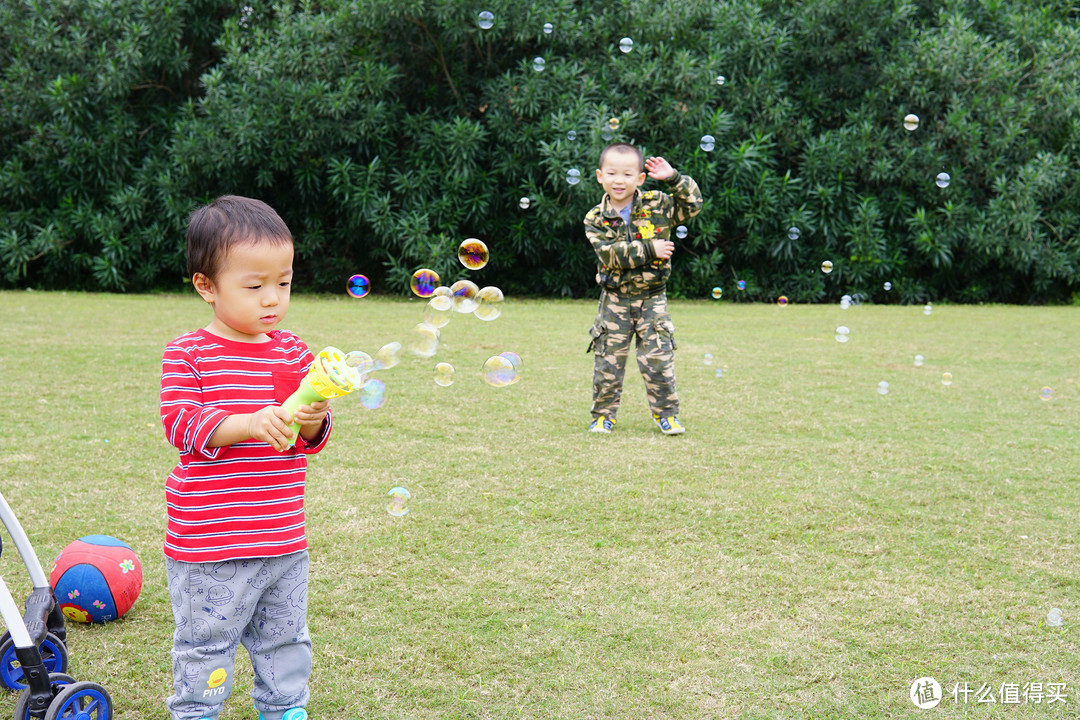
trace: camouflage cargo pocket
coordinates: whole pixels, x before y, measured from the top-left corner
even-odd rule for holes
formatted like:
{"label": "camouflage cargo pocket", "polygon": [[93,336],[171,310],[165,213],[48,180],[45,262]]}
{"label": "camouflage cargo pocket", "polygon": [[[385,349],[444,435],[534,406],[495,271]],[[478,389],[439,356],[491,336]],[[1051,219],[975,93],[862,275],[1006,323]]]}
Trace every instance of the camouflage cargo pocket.
{"label": "camouflage cargo pocket", "polygon": [[603,324],[600,318],[598,317],[589,331],[590,338],[590,342],[587,349],[587,353],[595,351],[598,354],[604,354],[607,329]]}
{"label": "camouflage cargo pocket", "polygon": [[670,316],[664,315],[656,318],[653,322],[653,326],[658,348],[662,352],[669,352],[674,351],[677,347],[674,337],[675,328]]}

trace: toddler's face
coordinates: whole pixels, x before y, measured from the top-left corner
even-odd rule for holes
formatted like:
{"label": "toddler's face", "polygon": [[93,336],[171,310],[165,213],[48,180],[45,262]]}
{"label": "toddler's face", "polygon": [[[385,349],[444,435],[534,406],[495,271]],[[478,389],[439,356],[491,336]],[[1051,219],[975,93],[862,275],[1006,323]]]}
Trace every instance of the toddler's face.
{"label": "toddler's face", "polygon": [[636,188],[643,184],[646,176],[639,164],[639,159],[637,153],[609,150],[605,155],[603,165],[596,172],[597,180],[611,199],[612,204],[616,209],[620,209],[631,202]]}
{"label": "toddler's face", "polygon": [[208,290],[198,290],[205,300],[214,306],[214,319],[207,329],[222,337],[247,342],[260,342],[267,339],[266,333],[275,328],[284,318],[289,308],[292,274],[293,248],[291,243],[256,242],[235,244],[227,254],[215,280],[208,283]]}

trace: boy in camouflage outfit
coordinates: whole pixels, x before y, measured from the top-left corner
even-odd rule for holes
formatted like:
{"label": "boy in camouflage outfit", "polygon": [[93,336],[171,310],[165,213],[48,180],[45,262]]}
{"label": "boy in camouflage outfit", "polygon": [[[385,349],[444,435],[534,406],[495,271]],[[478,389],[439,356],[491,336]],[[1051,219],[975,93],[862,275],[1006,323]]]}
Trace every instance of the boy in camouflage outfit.
{"label": "boy in camouflage outfit", "polygon": [[[596,176],[606,195],[588,214],[584,221],[586,234],[598,258],[597,283],[602,287],[598,314],[591,330],[589,350],[594,352],[593,402],[590,431],[608,433],[613,428],[621,398],[623,377],[631,340],[636,336],[636,357],[643,377],[654,421],[664,434],[680,434],[686,430],[677,418],[679,406],[674,373],[674,327],[666,306],[666,282],[671,270],[670,259],[675,247],[669,238],[672,227],[684,223],[700,211],[703,200],[695,180],[678,172],[661,156],[644,160],[639,149],[621,143],[608,146],[602,153]],[[638,191],[645,180],[647,176],[667,183],[670,195],[657,190]]]}

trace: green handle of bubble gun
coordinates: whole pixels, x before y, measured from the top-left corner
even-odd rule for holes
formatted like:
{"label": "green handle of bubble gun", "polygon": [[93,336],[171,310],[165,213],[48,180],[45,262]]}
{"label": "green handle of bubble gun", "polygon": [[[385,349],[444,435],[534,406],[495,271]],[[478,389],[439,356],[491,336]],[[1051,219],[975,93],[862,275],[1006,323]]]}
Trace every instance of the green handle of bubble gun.
{"label": "green handle of bubble gun", "polygon": [[[314,402],[326,399],[313,388],[306,375],[297,389],[281,406],[292,415],[301,405],[309,405]],[[299,422],[294,422],[290,427],[293,433],[288,443],[290,446],[294,445],[299,436],[300,428]]]}

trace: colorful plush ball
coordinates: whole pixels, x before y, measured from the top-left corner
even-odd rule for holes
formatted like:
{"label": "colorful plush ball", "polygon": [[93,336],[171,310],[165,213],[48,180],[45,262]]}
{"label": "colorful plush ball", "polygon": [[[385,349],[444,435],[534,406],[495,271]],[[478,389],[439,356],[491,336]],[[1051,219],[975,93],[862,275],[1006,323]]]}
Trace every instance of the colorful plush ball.
{"label": "colorful plush ball", "polygon": [[142,586],[142,574],[141,563],[132,548],[118,539],[105,535],[91,535],[72,542],[57,557],[50,575],[50,581],[60,608],[66,618],[78,622],[106,622],[123,616],[136,601]]}

